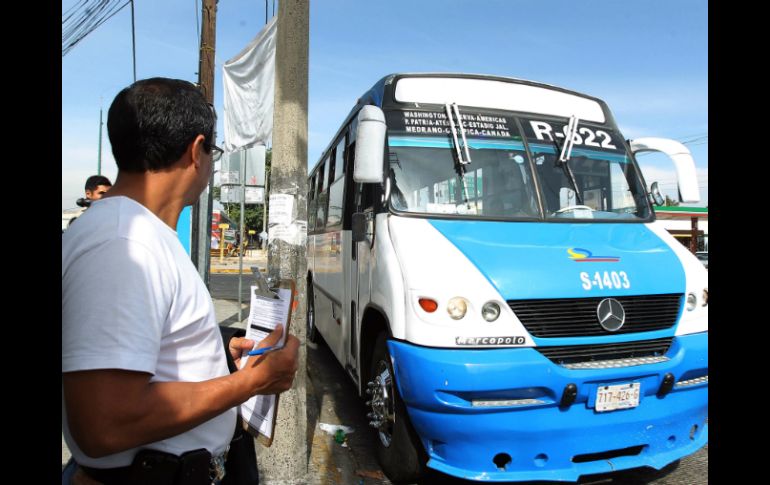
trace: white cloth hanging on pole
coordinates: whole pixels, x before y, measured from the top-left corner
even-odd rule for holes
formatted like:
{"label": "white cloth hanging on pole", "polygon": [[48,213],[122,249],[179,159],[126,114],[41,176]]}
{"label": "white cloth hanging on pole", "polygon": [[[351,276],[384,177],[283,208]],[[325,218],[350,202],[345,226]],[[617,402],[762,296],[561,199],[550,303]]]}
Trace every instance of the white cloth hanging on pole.
{"label": "white cloth hanging on pole", "polygon": [[223,69],[225,150],[230,152],[255,144],[268,144],[272,136],[274,99],[275,59],[277,16],[274,16],[258,34],[251,43],[233,58],[225,62]]}

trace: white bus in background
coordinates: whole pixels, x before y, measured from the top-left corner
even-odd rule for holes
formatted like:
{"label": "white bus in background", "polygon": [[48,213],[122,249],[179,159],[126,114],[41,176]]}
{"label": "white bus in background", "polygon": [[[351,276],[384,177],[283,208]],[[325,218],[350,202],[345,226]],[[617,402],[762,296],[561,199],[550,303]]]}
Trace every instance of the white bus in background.
{"label": "white bus in background", "polygon": [[308,339],[321,335],[366,400],[371,425],[378,430],[377,455],[385,472],[393,482],[417,480],[428,467],[462,478],[489,481],[576,480],[583,475],[647,466],[659,469],[707,444],[708,366],[708,274],[700,262],[655,222],[652,200],[660,204],[656,183],[646,188],[633,153],[652,149],[668,154],[676,165],[682,198],[692,202],[699,197],[693,162],[685,148],[669,140],[650,138],[626,142],[604,101],[549,85],[509,78],[459,74],[390,74],[360,98],[308,177]]}

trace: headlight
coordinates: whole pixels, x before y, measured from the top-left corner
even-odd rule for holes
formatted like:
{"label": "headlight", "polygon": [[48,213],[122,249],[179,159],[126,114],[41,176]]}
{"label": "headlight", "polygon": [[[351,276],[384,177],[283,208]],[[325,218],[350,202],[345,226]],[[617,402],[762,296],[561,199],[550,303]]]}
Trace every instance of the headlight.
{"label": "headlight", "polygon": [[688,311],[690,311],[694,310],[697,304],[697,299],[694,293],[689,293],[687,296],[686,307]]}
{"label": "headlight", "polygon": [[491,322],[495,321],[499,317],[500,313],[500,308],[498,304],[490,301],[484,304],[482,308],[482,316],[486,321]]}
{"label": "headlight", "polygon": [[702,297],[703,302],[702,305],[704,307],[708,305],[708,288],[706,288],[703,290]]}
{"label": "headlight", "polygon": [[447,310],[451,318],[457,320],[461,319],[465,316],[468,307],[468,303],[466,299],[461,297],[454,297],[449,300],[447,307]]}

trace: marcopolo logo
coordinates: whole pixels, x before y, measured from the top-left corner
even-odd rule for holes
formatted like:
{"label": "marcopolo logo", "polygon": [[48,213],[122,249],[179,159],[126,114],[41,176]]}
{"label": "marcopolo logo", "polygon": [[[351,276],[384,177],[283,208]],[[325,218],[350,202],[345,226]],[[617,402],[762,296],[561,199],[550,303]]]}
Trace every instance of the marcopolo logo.
{"label": "marcopolo logo", "polygon": [[488,337],[466,337],[456,336],[456,345],[487,345],[491,346],[496,345],[525,345],[525,337],[521,336],[510,336]]}

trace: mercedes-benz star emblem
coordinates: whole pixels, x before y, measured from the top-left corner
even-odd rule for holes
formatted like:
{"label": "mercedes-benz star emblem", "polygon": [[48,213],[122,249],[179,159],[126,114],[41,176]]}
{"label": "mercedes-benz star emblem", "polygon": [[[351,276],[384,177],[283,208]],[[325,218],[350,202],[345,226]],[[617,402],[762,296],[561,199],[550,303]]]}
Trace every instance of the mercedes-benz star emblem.
{"label": "mercedes-benz star emblem", "polygon": [[600,325],[606,330],[610,332],[614,332],[620,329],[623,325],[625,321],[625,310],[620,302],[611,298],[607,298],[600,302],[597,307],[597,315]]}

